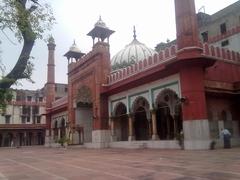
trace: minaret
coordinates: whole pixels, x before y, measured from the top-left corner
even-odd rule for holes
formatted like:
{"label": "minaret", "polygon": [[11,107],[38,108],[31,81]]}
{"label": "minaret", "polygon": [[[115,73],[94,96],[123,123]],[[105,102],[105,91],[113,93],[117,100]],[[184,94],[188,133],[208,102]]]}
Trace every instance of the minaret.
{"label": "minaret", "polygon": [[207,114],[206,96],[205,94],[204,69],[206,65],[206,60],[201,57],[202,49],[200,46],[200,41],[198,37],[198,32],[197,21],[195,11],[195,5],[194,0],[175,0],[176,23],[177,37],[177,47],[178,45],[177,57],[179,65],[179,71],[181,86],[181,95],[186,101],[182,105],[183,122],[184,142],[184,149],[208,149],[210,143],[209,128],[209,124]]}
{"label": "minaret", "polygon": [[55,46],[54,38],[52,37],[50,37],[47,44],[49,53],[48,54],[47,77],[46,92],[47,90],[46,105],[47,108],[51,108],[51,103],[54,101],[55,97],[55,55],[54,57],[55,48],[56,44]]}
{"label": "minaret", "polygon": [[188,56],[189,52],[190,52],[192,56],[193,54],[196,56],[200,55],[201,51],[199,37],[198,28],[195,10],[195,5],[194,0],[175,0],[175,11],[176,21],[177,41],[177,46],[179,51],[178,55],[181,59],[183,55],[184,56]]}
{"label": "minaret", "polygon": [[48,146],[51,141],[51,117],[50,110],[52,106],[52,103],[55,99],[55,58],[54,54],[55,50],[55,42],[53,37],[50,37],[47,44],[48,48],[48,55],[47,74],[47,82],[45,86],[46,100],[46,126],[47,124],[46,134],[45,145]]}

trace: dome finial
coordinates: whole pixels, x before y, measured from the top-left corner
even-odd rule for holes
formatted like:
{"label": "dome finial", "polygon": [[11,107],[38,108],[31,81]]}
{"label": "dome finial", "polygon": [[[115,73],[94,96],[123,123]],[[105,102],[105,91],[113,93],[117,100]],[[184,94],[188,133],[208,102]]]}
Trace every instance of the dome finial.
{"label": "dome finial", "polygon": [[51,44],[55,44],[55,41],[52,35],[50,35],[48,39],[48,43]]}
{"label": "dome finial", "polygon": [[101,15],[99,15],[99,19],[95,24],[95,28],[97,26],[105,28],[107,28],[106,24],[102,21]]}
{"label": "dome finial", "polygon": [[135,26],[133,26],[133,31],[134,35],[133,36],[135,41],[136,39],[136,31]]}

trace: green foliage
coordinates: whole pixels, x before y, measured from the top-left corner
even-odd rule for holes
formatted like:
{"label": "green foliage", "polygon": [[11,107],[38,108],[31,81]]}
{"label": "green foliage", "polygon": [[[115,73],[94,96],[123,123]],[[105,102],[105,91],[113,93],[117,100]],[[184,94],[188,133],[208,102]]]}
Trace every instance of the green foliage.
{"label": "green foliage", "polygon": [[23,74],[23,75],[25,78],[26,79],[33,83],[35,82],[31,79],[32,73],[34,69],[34,64],[30,61],[28,61],[27,64],[26,68]]}
{"label": "green foliage", "polygon": [[32,82],[31,77],[33,69],[33,64],[34,63],[30,62],[31,57],[30,55],[36,39],[43,39],[45,32],[50,30],[55,21],[52,11],[49,5],[45,3],[39,3],[40,0],[0,0],[0,9],[1,7],[0,16],[0,29],[3,33],[5,29],[11,30],[15,35],[19,42],[23,41],[23,47],[20,55],[14,67],[4,78],[0,79],[0,88],[5,89],[10,88],[17,80],[22,79],[26,79]]}
{"label": "green foliage", "polygon": [[[0,89],[0,111],[3,115],[4,114],[6,109],[7,103],[11,101],[12,99],[12,94],[11,90],[7,89]],[[3,78],[5,71],[5,67],[0,58],[0,81],[8,81],[4,76]],[[1,50],[0,52],[1,54]]]}
{"label": "green foliage", "polygon": [[12,96],[12,91],[9,89],[0,89],[0,111],[3,115],[6,109],[7,103],[8,103],[12,100],[13,94]]}
{"label": "green foliage", "polygon": [[70,143],[70,139],[65,136],[61,137],[63,138],[58,139],[58,141],[57,142],[63,146],[65,143],[69,144]]}
{"label": "green foliage", "polygon": [[47,40],[49,44],[52,43],[50,44],[55,44],[55,41],[52,35],[50,35]]}
{"label": "green foliage", "polygon": [[[2,62],[1,55],[0,58],[0,74],[1,72],[0,77],[4,76],[5,69],[6,69],[3,63]],[[0,50],[0,55],[2,52],[0,48]],[[0,43],[1,45],[1,40]]]}
{"label": "green foliage", "polygon": [[[24,5],[24,0],[0,0],[0,9],[1,7],[0,16],[0,29],[2,30],[6,29],[10,29],[15,35],[18,40],[22,42],[23,38],[22,32],[24,32],[32,39],[38,38],[41,39],[43,38],[43,35],[46,30],[50,30],[55,21],[51,7],[47,4],[46,3],[39,5],[37,2],[37,4],[32,1],[27,1]],[[31,27],[30,29],[28,28]]]}
{"label": "green foliage", "polygon": [[55,21],[52,11],[49,5],[45,3],[39,3],[40,0],[0,0],[0,30],[4,33],[5,28],[12,31],[19,42],[23,41],[23,47],[20,55],[15,65],[11,71],[6,75],[4,75],[5,71],[4,65],[0,62],[0,69],[1,73],[0,82],[0,109],[5,110],[7,102],[11,99],[11,91],[8,89],[20,79],[27,79],[32,82],[31,77],[33,69],[33,64],[30,60],[32,59],[30,55],[36,39],[43,39],[44,33],[49,30],[50,30]]}
{"label": "green foliage", "polygon": [[165,44],[165,42],[162,42],[156,45],[155,50],[155,51],[159,52],[165,50],[165,49],[170,47],[175,44],[176,44],[176,40],[170,41],[168,38]]}

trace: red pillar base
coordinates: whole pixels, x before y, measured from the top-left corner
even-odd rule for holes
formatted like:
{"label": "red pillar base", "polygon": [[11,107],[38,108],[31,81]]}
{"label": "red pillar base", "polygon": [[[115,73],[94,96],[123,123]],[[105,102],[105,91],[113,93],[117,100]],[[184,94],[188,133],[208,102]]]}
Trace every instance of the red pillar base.
{"label": "red pillar base", "polygon": [[182,97],[186,97],[186,102],[182,105],[183,117],[183,121],[184,143],[184,149],[209,149],[210,142],[209,129],[209,123],[207,118],[205,90],[204,89],[204,73],[202,67],[193,67],[189,66],[180,70],[180,75],[181,87]]}

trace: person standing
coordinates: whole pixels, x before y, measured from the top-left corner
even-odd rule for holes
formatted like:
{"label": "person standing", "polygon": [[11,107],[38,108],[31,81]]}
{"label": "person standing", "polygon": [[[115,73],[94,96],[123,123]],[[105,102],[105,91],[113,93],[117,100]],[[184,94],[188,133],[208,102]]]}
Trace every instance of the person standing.
{"label": "person standing", "polygon": [[231,134],[228,129],[224,128],[225,129],[221,129],[221,135],[223,138],[224,144],[224,148],[231,148]]}

